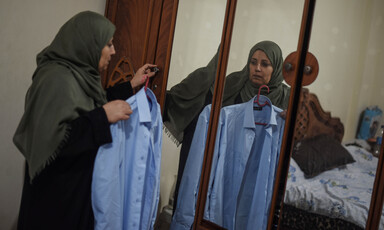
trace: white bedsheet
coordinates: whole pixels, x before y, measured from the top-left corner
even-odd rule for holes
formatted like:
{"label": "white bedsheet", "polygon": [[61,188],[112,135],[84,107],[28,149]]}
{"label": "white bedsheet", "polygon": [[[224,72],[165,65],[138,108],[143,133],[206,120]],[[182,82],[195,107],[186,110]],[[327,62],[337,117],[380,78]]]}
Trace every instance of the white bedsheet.
{"label": "white bedsheet", "polygon": [[[300,169],[295,161],[291,159],[285,197],[285,203],[296,207],[306,211],[346,220],[364,228],[366,224],[378,159],[364,149],[354,146],[347,146],[346,148],[351,154],[356,162],[348,165],[343,169],[338,168],[324,172],[313,178],[309,179],[305,179],[303,173]],[[382,214],[380,229],[384,229],[383,215]]]}

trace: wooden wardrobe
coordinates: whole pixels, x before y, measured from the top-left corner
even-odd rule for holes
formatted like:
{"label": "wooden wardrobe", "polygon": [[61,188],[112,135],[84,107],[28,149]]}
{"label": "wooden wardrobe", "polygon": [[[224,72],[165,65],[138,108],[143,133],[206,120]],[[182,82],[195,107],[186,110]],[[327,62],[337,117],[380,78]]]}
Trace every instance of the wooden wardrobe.
{"label": "wooden wardrobe", "polygon": [[157,64],[160,70],[155,78],[151,79],[149,86],[156,96],[157,100],[163,109],[166,85],[169,67],[178,2],[177,0],[106,0],[105,16],[115,24],[116,30],[113,42],[117,53],[112,58],[109,67],[102,77],[102,82],[105,89],[118,83],[130,80],[136,70],[146,63]]}
{"label": "wooden wardrobe", "polygon": [[[113,57],[108,69],[102,78],[103,87],[109,87],[119,82],[128,81],[137,69],[146,63],[156,63],[161,70],[152,81],[149,86],[155,94],[162,109],[164,106],[166,87],[169,69],[178,5],[178,0],[107,0],[105,14],[116,26],[116,32],[114,36],[114,42],[117,53]],[[294,134],[295,125],[303,79],[303,71],[307,61],[308,47],[311,35],[312,20],[315,9],[316,0],[305,0],[300,32],[296,55],[293,59],[293,64],[298,67],[293,71],[292,89],[286,122],[286,126],[281,151],[279,167],[277,173],[269,221],[268,229],[278,229],[280,214],[289,164],[290,151]],[[218,118],[221,106],[222,95],[227,66],[237,0],[227,0],[224,24],[222,32],[218,66],[209,127],[207,138],[198,202],[196,209],[194,229],[223,229],[203,219],[203,215],[210,172],[210,166],[214,148]],[[378,165],[369,215],[366,229],[378,229],[384,197],[384,184],[379,182],[384,177],[383,160],[381,156]]]}

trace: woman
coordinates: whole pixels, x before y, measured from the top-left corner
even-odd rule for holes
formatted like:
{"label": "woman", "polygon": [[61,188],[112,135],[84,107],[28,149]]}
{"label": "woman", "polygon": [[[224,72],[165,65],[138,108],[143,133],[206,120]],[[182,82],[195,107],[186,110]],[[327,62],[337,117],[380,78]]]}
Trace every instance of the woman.
{"label": "woman", "polygon": [[[146,76],[151,77],[155,74],[149,70],[156,65],[147,64],[140,68],[131,81],[109,89],[105,92],[101,85],[100,72],[106,69],[115,50],[112,42],[115,26],[103,16],[93,12],[86,11],[78,14],[73,17],[62,26],[52,43],[37,55],[37,68],[32,76],[33,81],[26,95],[25,110],[24,114],[14,136],[13,141],[26,159],[26,170],[18,223],[18,229],[93,229],[94,219],[91,204],[91,184],[94,160],[99,146],[112,141],[109,127],[111,123],[128,119],[132,111],[129,105],[124,100],[133,94],[132,88],[141,85]],[[121,99],[107,102],[107,99]]]}
{"label": "woman", "polygon": [[[166,97],[166,104],[164,118],[164,124],[169,132],[175,139],[175,143],[182,143],[180,153],[178,174],[176,184],[174,202],[173,207],[176,208],[178,191],[184,168],[188,155],[198,116],[203,108],[212,101],[213,89],[219,50],[207,66],[196,70],[192,73],[180,83],[171,88]],[[285,110],[288,105],[290,92],[290,88],[283,83],[282,67],[283,61],[282,51],[278,45],[271,41],[262,41],[253,46],[249,53],[247,64],[241,71],[234,72],[226,77],[223,99],[223,106],[247,102],[258,93],[260,86],[265,85],[269,86],[269,93],[266,88],[262,88],[260,93],[267,96],[271,101],[273,105]]]}

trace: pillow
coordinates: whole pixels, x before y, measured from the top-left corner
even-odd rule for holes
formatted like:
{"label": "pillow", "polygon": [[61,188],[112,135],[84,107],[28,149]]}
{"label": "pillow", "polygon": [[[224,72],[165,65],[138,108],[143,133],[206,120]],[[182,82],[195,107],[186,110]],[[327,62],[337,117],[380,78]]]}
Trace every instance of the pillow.
{"label": "pillow", "polygon": [[325,134],[324,134],[309,138],[299,141],[296,143],[292,153],[292,157],[296,162],[304,173],[305,178],[309,179],[314,177],[325,171],[338,167],[344,166],[347,164],[355,162],[355,161],[351,155],[337,140],[330,136]]}

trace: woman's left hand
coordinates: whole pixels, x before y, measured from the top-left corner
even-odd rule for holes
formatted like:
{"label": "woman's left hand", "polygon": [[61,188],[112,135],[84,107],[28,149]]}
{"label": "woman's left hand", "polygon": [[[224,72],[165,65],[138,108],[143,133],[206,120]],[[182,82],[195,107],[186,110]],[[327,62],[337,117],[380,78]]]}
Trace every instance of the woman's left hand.
{"label": "woman's left hand", "polygon": [[131,81],[130,80],[132,88],[134,88],[140,86],[145,83],[145,82],[148,76],[149,78],[155,76],[156,72],[154,70],[152,73],[151,68],[157,67],[156,65],[152,64],[146,64],[144,65],[138,69]]}

